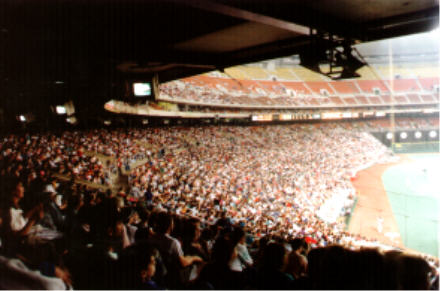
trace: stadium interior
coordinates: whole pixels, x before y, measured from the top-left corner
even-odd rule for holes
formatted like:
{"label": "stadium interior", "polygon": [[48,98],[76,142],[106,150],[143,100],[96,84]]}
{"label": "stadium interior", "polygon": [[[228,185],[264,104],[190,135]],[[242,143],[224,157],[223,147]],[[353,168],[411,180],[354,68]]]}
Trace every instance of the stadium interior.
{"label": "stadium interior", "polygon": [[[3,0],[0,9],[0,289],[280,289],[439,289],[438,231],[440,195],[434,178],[439,151],[440,65],[439,1],[435,0],[366,1],[362,0],[271,1],[267,0],[114,0],[100,1],[46,0]],[[419,181],[397,180],[391,170],[400,165],[415,170]],[[423,228],[420,217],[410,217],[408,201],[419,201],[431,226]],[[416,218],[420,229],[430,229],[429,242],[419,241],[410,232]],[[418,183],[426,184],[425,194],[412,189]],[[423,166],[422,159],[432,162]]]}

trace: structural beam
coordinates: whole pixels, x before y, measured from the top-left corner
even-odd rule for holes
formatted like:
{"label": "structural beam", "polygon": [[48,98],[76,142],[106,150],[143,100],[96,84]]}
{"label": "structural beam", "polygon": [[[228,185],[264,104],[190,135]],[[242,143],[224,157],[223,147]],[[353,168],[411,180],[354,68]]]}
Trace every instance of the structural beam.
{"label": "structural beam", "polygon": [[264,15],[252,12],[238,8],[214,2],[207,0],[174,0],[172,1],[195,8],[212,12],[223,15],[258,23],[263,24],[299,34],[305,35],[309,34],[310,29],[308,27],[287,21]]}

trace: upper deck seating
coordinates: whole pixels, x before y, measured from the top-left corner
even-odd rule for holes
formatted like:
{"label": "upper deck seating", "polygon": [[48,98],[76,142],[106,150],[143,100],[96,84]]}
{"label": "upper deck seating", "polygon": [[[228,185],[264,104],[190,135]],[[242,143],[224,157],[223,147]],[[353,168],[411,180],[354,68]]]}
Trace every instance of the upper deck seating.
{"label": "upper deck seating", "polygon": [[375,89],[379,89],[381,93],[389,92],[388,88],[386,86],[383,81],[379,80],[357,80],[356,82],[362,91],[363,93],[374,94],[375,94]]}
{"label": "upper deck seating", "polygon": [[341,94],[355,94],[360,93],[359,89],[358,89],[353,81],[335,81],[333,82],[329,82],[330,85],[335,89],[336,93]]}

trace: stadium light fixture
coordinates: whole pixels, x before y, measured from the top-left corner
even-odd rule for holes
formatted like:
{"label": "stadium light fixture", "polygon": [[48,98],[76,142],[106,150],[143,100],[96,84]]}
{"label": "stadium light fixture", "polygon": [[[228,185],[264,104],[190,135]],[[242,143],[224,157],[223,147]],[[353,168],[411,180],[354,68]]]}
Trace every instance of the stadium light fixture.
{"label": "stadium light fixture", "polygon": [[414,135],[416,139],[420,139],[422,137],[422,133],[419,131],[417,131],[417,133],[416,131]]}
{"label": "stadium light fixture", "polygon": [[105,119],[104,124],[108,126],[109,125],[111,125],[111,121],[110,120],[106,120]]}
{"label": "stadium light fixture", "polygon": [[26,117],[24,115],[20,115],[19,118],[20,121],[22,122],[26,122]]}
{"label": "stadium light fixture", "polygon": [[390,132],[389,132],[386,134],[386,138],[389,140],[391,140],[393,138],[393,134]]}
{"label": "stadium light fixture", "polygon": [[400,135],[401,140],[402,139],[406,139],[408,136],[406,132],[402,132]]}
{"label": "stadium light fixture", "polygon": [[437,136],[437,132],[433,130],[429,132],[429,136],[432,138],[436,138]]}
{"label": "stadium light fixture", "polygon": [[148,119],[143,119],[142,122],[143,125],[145,125],[149,123]]}
{"label": "stadium light fixture", "polygon": [[66,114],[66,107],[61,105],[57,106],[56,105],[56,110],[57,114],[61,115]]}

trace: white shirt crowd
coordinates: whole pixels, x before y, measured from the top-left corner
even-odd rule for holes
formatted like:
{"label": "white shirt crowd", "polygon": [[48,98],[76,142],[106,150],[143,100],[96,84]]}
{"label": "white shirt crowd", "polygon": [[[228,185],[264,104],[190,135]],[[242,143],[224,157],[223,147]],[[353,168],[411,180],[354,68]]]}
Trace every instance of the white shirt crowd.
{"label": "white shirt crowd", "polygon": [[205,222],[214,223],[223,211],[236,222],[244,222],[250,232],[258,236],[267,233],[276,233],[285,236],[308,236],[314,238],[318,244],[325,245],[330,242],[341,242],[342,237],[348,235],[344,230],[344,223],[340,221],[328,222],[317,216],[320,209],[329,199],[341,192],[349,193],[337,216],[342,216],[350,211],[356,193],[349,179],[355,175],[356,169],[370,163],[387,162],[392,158],[389,151],[369,134],[346,130],[339,126],[330,124],[321,126],[305,125],[255,127],[212,127],[190,128],[169,128],[154,132],[158,141],[166,149],[164,155],[156,156],[151,154],[148,163],[135,169],[129,177],[130,183],[136,190],[134,195],[142,196],[149,186],[154,196],[154,202],[157,206],[172,209],[178,214],[188,214],[202,218]]}
{"label": "white shirt crowd", "polygon": [[[154,196],[152,203],[159,208],[168,208],[181,215],[196,216],[208,223],[213,223],[224,213],[235,222],[242,222],[250,232],[257,236],[268,234],[279,234],[285,237],[309,237],[316,241],[316,245],[325,245],[332,242],[352,245],[356,241],[372,241],[366,238],[349,234],[345,231],[344,216],[350,213],[356,194],[350,180],[359,168],[370,164],[387,162],[393,159],[391,152],[370,134],[358,130],[353,123],[328,123],[327,124],[238,127],[226,126],[150,128],[145,129],[93,130],[86,132],[65,132],[59,136],[49,134],[19,137],[13,135],[3,138],[0,146],[2,169],[12,173],[26,172],[25,177],[35,177],[43,171],[64,174],[95,183],[112,186],[111,173],[115,173],[116,167],[124,168],[129,175],[129,196],[141,201],[149,190]],[[96,152],[114,159],[106,164],[95,157]],[[133,169],[129,166],[140,160],[145,164]],[[335,212],[328,214],[329,209]]]}

